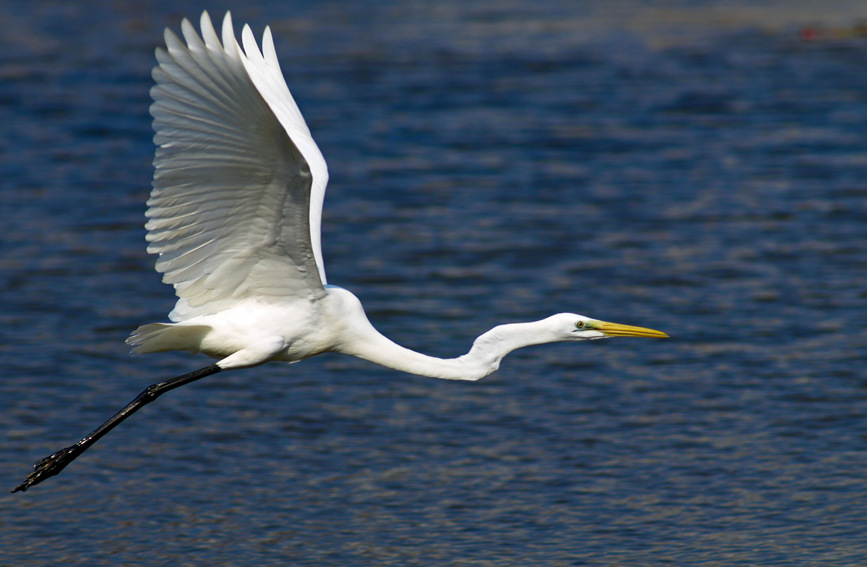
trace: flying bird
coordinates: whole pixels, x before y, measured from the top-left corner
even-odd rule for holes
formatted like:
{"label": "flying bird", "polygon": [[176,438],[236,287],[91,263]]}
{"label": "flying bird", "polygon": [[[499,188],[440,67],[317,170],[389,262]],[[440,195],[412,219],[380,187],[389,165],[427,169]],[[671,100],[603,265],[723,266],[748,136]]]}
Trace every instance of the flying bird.
{"label": "flying bird", "polygon": [[135,354],[180,350],[203,353],[218,360],[210,366],[151,385],[120,411],[80,441],[35,463],[33,472],[12,492],[24,491],[59,472],[111,429],[165,392],[221,371],[251,367],[272,361],[296,362],[328,351],[346,354],[409,373],[450,380],[478,380],[497,370],[503,357],[515,349],[538,344],[622,336],[666,337],[666,333],[646,328],[610,323],[571,313],[560,313],[538,321],[500,325],[477,337],[468,353],[453,359],[435,358],[404,348],[379,333],[370,323],[358,298],[346,289],[327,284],[320,244],[321,213],[328,175],[325,162],[282,76],[269,27],[264,30],[261,52],[248,25],[242,31],[243,48],[238,44],[229,12],[223,20],[221,41],[206,11],[201,16],[201,38],[187,19],[182,22],[183,41],[168,28],[165,32],[166,49],[157,48],[151,111],[155,133],[155,173],[146,216],[148,252],[157,255],[156,268],[179,298],[166,323],[152,323],[138,327],[127,340]]}

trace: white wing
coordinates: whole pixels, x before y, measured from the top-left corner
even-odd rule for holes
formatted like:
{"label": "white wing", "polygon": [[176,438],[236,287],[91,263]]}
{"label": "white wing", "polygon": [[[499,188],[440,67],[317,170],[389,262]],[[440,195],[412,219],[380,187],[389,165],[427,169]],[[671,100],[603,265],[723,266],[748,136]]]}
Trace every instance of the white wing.
{"label": "white wing", "polygon": [[249,297],[268,299],[319,297],[326,282],[321,255],[320,236],[321,209],[328,175],[326,165],[281,74],[269,28],[263,37],[263,58],[247,25],[242,32],[246,56],[236,41],[229,13],[223,21],[222,46],[206,11],[201,16],[202,40],[187,19],[181,24],[186,45],[167,28],[165,35],[167,50],[158,49],[152,92],[156,151],[154,183],[147,210],[148,252],[159,254],[155,269],[164,274],[163,282],[173,284],[180,301],[170,316],[175,321],[221,309]]}

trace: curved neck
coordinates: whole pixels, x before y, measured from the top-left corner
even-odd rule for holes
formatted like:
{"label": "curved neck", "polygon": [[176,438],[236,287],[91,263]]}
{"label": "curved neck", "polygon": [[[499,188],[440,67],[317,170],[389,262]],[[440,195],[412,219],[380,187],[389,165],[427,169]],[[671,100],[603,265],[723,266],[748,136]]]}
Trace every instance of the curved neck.
{"label": "curved neck", "polygon": [[479,336],[468,353],[457,358],[443,359],[422,354],[400,346],[381,334],[368,322],[365,328],[355,328],[354,339],[334,350],[348,354],[394,369],[414,374],[443,379],[476,381],[498,370],[500,361],[511,351],[527,346],[546,343],[554,340],[541,321],[536,322],[500,325]]}

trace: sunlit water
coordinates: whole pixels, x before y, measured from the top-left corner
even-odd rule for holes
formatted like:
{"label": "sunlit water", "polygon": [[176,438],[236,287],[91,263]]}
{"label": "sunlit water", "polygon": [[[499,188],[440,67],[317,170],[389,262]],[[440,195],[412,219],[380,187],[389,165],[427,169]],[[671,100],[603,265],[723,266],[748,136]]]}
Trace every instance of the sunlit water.
{"label": "sunlit water", "polygon": [[[770,8],[777,20],[757,22],[755,14],[665,10],[635,22],[630,4],[612,13],[560,3],[499,3],[487,8],[462,3],[293,6],[289,1],[233,5],[236,22],[272,23],[285,75],[331,168],[322,239],[329,279],[362,297],[373,323],[400,343],[441,357],[464,353],[475,336],[499,322],[533,320],[561,310],[662,329],[673,335],[668,341],[626,339],[539,347],[513,353],[498,373],[477,384],[411,377],[338,355],[220,375],[167,395],[115,431],[61,474],[28,492],[0,499],[0,563],[19,566],[534,565],[859,565],[867,555],[867,382],[863,366],[867,310],[867,41],[845,27],[814,35],[798,33],[798,14]],[[131,359],[122,340],[137,324],[164,319],[173,302],[144,250],[143,212],[151,175],[150,70],[163,27],[199,14],[199,3],[153,2],[106,8],[96,2],[2,2],[0,10],[0,196],[3,223],[0,292],[0,477],[10,489],[27,474],[31,462],[81,437],[150,383],[209,363],[181,353]],[[844,11],[828,21],[854,25],[859,15]],[[215,20],[229,6],[215,1]]]}

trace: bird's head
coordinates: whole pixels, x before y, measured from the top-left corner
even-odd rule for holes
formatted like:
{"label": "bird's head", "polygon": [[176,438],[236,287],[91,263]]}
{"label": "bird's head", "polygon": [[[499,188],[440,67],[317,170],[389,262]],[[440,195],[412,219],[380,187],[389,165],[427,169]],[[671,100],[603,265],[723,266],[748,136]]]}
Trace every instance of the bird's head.
{"label": "bird's head", "polygon": [[566,341],[589,340],[613,337],[642,337],[665,338],[669,336],[664,332],[648,328],[608,322],[594,319],[581,315],[569,313],[561,313],[550,318],[557,328],[562,340]]}

